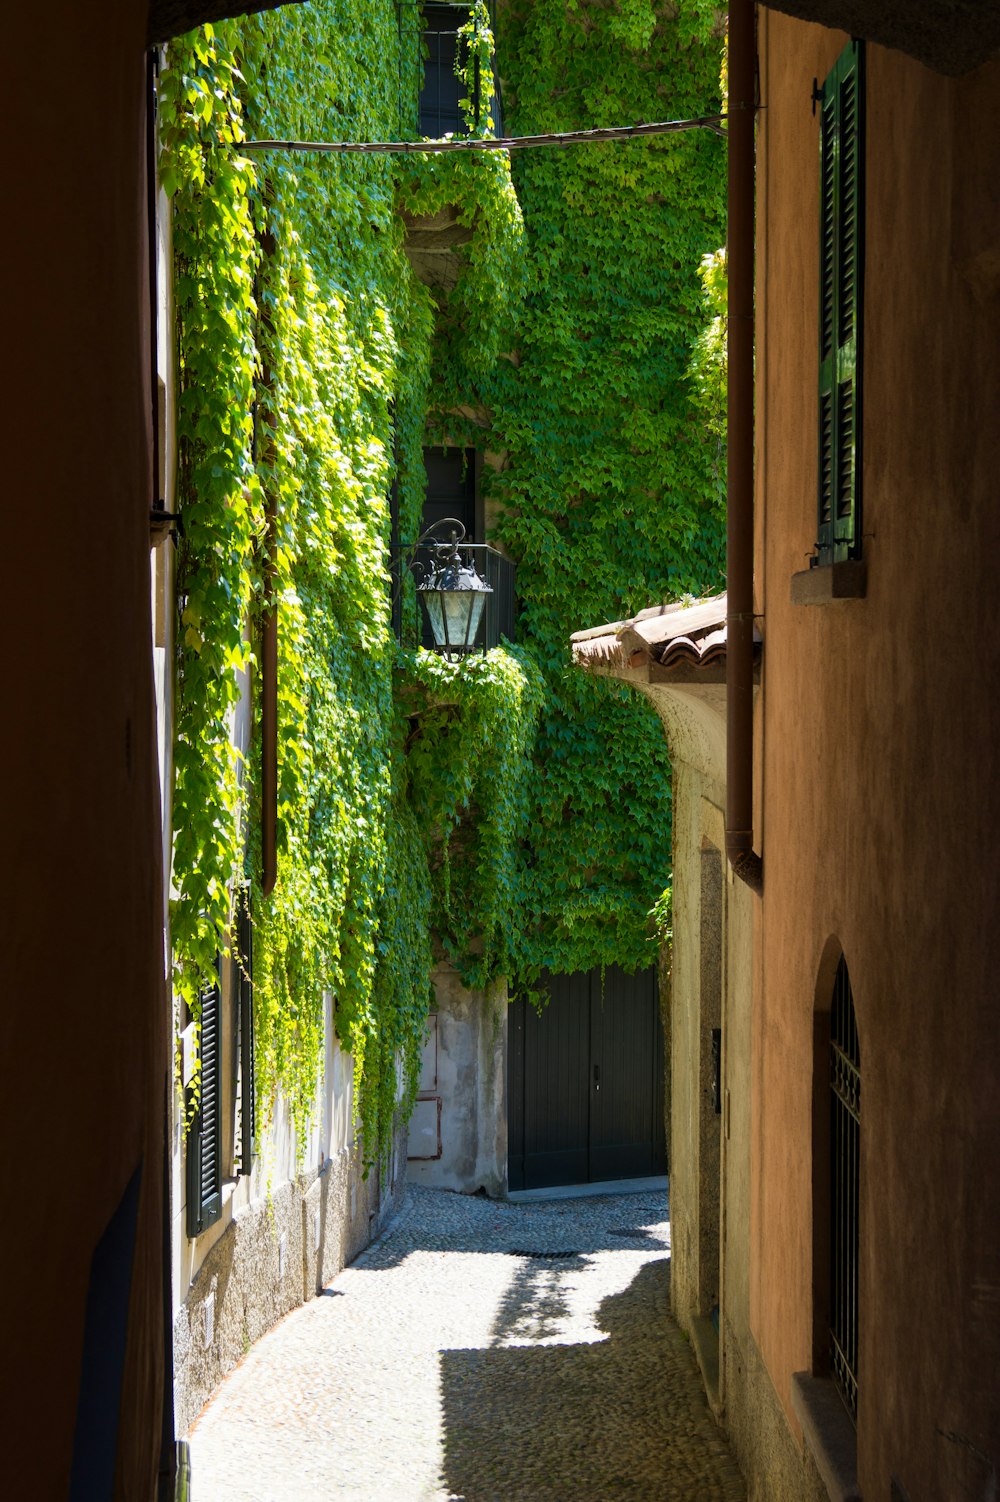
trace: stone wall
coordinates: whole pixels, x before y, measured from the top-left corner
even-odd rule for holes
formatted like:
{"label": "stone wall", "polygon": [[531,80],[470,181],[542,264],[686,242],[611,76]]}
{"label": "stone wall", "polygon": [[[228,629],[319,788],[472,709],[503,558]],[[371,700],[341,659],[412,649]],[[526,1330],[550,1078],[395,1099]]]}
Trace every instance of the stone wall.
{"label": "stone wall", "polygon": [[400,1207],[404,1190],[405,1131],[400,1127],[382,1182],[374,1168],[365,1181],[360,1146],[342,1146],[317,1169],[265,1191],[235,1213],[203,1260],[174,1321],[176,1432],[185,1434],[222,1379],[270,1327],[291,1310],[317,1295],[378,1235]]}
{"label": "stone wall", "polygon": [[723,1365],[721,1377],[725,1397],[725,1426],[747,1484],[747,1502],[829,1502],[829,1495],[812,1460],[794,1436],[754,1340],[745,1324],[737,1327],[726,1321],[723,1328]]}

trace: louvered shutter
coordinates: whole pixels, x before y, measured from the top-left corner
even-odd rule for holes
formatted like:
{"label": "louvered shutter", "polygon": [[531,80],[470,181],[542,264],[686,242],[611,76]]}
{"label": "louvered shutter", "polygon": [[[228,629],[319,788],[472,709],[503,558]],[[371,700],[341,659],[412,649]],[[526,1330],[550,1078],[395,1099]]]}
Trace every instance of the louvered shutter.
{"label": "louvered shutter", "polygon": [[255,1052],[253,1002],[253,947],[248,890],[244,888],[239,907],[239,1050],[240,1072],[240,1130],[239,1163],[241,1174],[249,1174],[252,1168],[256,1150],[255,1077]]}
{"label": "louvered shutter", "polygon": [[222,1197],[221,1192],[221,992],[218,980],[202,994],[199,1045],[200,1067],[199,1101],[189,1131],[187,1145],[187,1235],[194,1238],[220,1218]]}
{"label": "louvered shutter", "polygon": [[860,555],[860,446],[863,237],[863,44],[854,42],[844,50],[823,86],[821,108],[820,215],[820,279],[818,488],[818,553],[822,564]]}

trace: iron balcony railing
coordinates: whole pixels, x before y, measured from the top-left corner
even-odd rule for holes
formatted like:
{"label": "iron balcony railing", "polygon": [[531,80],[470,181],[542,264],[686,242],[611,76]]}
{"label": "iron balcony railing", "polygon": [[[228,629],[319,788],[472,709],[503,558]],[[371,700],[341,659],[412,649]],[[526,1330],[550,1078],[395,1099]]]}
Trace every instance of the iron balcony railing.
{"label": "iron balcony railing", "polygon": [[[461,542],[460,549],[463,560],[472,564],[491,591],[486,597],[483,613],[471,650],[484,652],[500,644],[502,638],[513,643],[515,630],[515,569],[511,561],[489,545]],[[430,555],[429,548],[413,545],[395,544],[390,547],[390,569],[392,585],[392,627],[398,642],[407,647],[422,646],[433,650],[435,646],[427,616],[418,599],[417,584],[425,575]]]}

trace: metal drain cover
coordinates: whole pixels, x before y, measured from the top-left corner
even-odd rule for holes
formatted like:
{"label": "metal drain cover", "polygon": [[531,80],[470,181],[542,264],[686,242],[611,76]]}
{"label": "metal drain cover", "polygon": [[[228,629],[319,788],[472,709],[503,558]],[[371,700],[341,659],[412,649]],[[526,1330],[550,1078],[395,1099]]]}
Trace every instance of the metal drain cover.
{"label": "metal drain cover", "polygon": [[582,1255],[578,1250],[543,1250],[511,1249],[508,1254],[529,1259],[555,1260],[572,1258]]}

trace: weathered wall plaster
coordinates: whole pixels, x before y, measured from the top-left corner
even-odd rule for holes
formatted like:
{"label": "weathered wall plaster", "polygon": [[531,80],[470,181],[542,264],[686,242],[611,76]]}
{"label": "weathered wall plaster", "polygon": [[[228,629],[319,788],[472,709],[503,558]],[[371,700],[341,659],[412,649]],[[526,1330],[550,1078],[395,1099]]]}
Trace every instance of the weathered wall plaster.
{"label": "weathered wall plaster", "polygon": [[365,1181],[360,1145],[343,1145],[317,1167],[270,1189],[265,1175],[254,1169],[255,1195],[198,1241],[199,1267],[174,1321],[176,1423],[179,1435],[185,1433],[223,1378],[275,1322],[292,1309],[316,1296],[376,1237],[400,1207],[404,1185],[405,1131],[399,1128],[383,1178],[374,1168]]}
{"label": "weathered wall plaster", "polygon": [[[452,966],[441,964],[434,971],[434,987],[437,1000],[437,1053],[435,1085],[426,1076],[423,1094],[428,1103],[440,1100],[440,1158],[410,1158],[407,1172],[412,1181],[471,1194],[481,1189],[492,1197],[504,1197],[507,1190],[507,1136],[505,1102],[505,1077],[507,1006],[506,982],[500,981],[484,991],[467,991]],[[428,1151],[428,1143],[411,1130],[409,1153]]]}
{"label": "weathered wall plaster", "polygon": [[[642,688],[658,710],[668,736],[674,773],[673,830],[673,932],[671,994],[671,1297],[675,1314],[694,1334],[716,1412],[725,1418],[732,1389],[746,1369],[749,1334],[749,1170],[751,1093],[750,1028],[753,923],[753,899],[748,889],[729,876],[724,856],[726,750],[724,685],[675,686],[659,683]],[[716,1116],[711,1096],[711,1028],[722,1027],[721,1112]],[[719,1328],[717,1356],[702,1347],[715,1344],[709,1321],[717,1304]]]}

